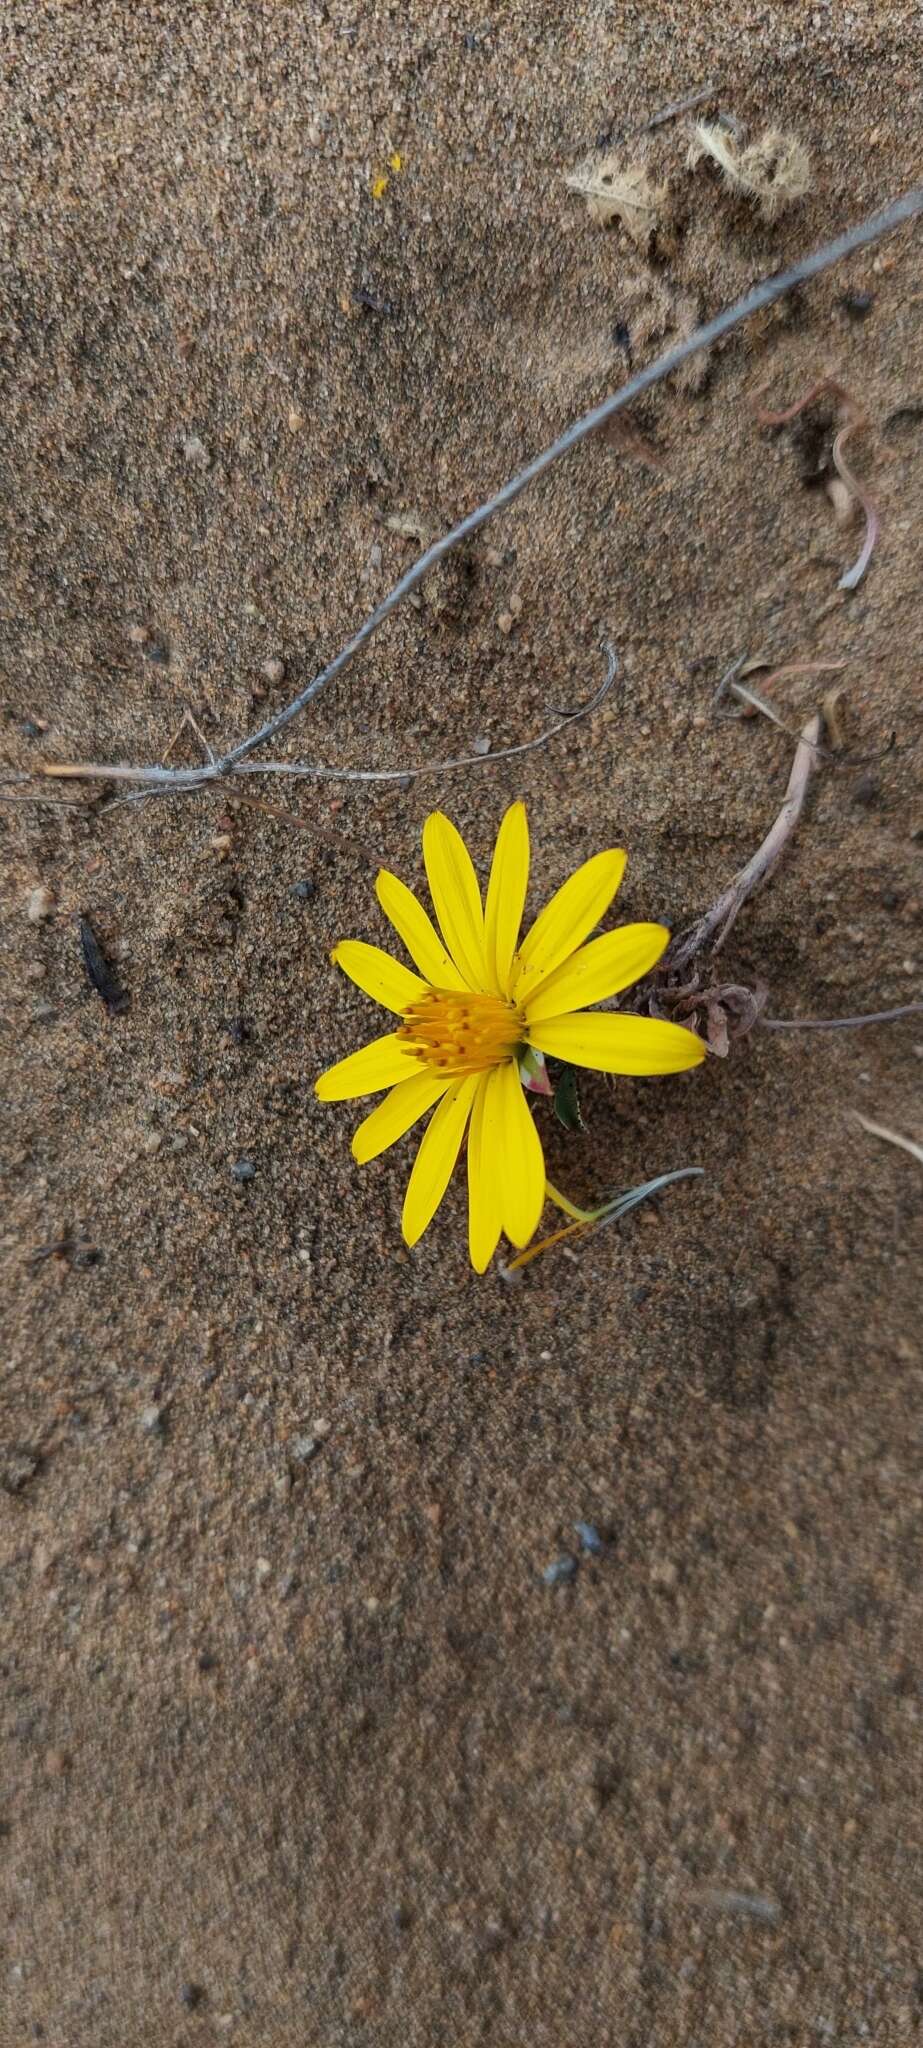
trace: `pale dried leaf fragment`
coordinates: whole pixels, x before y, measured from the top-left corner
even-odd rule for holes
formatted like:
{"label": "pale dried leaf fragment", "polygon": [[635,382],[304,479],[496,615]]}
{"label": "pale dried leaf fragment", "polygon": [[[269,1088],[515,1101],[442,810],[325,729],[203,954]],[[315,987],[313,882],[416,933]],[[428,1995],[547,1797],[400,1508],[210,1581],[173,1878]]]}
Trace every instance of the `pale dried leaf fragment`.
{"label": "pale dried leaf fragment", "polygon": [[686,163],[693,169],[704,157],[717,164],[731,188],[758,204],[765,219],[773,220],[788,207],[807,195],[813,182],[808,152],[797,137],[775,128],[769,128],[755,141],[744,148],[720,126],[697,123]]}
{"label": "pale dried leaf fragment", "polygon": [[569,188],[585,198],[592,218],[604,227],[617,220],[637,247],[646,252],[653,237],[666,220],[668,207],[667,185],[653,183],[643,162],[622,165],[615,154],[588,158],[567,175],[565,182]]}

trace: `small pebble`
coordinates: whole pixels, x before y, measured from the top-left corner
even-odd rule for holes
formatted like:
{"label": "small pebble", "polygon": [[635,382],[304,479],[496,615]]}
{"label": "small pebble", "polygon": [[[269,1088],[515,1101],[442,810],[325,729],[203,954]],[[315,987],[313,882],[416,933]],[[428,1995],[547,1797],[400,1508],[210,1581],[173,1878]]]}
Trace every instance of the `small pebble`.
{"label": "small pebble", "polygon": [[874,303],[874,295],[871,290],[852,288],[845,291],[840,295],[839,303],[846,316],[855,320],[862,320],[866,318]]}
{"label": "small pebble", "polygon": [[271,684],[280,684],[284,679],[286,671],[284,661],[278,656],[268,658],[262,665],[261,672],[264,679]]}
{"label": "small pebble", "polygon": [[294,1461],[301,1464],[309,1463],[317,1454],[320,1447],[318,1440],[314,1435],[303,1434],[296,1437],[291,1440],[288,1447],[289,1454]]}
{"label": "small pebble", "polygon": [[519,593],[513,593],[509,600],[508,608],[514,619],[520,618],[523,608],[523,599]]}
{"label": "small pebble", "polygon": [[151,1404],[142,1411],[140,1419],[142,1429],[148,1434],[157,1435],[164,1435],[164,1420],[162,1408],[157,1404]]}
{"label": "small pebble", "polygon": [[677,1587],[679,1574],[676,1566],[670,1559],[654,1560],[650,1568],[650,1583],[654,1589],[668,1593],[672,1593]]}
{"label": "small pebble", "polygon": [[858,780],[854,786],[851,795],[852,802],[864,806],[869,806],[874,803],[878,795],[879,787],[877,780],[871,773],[866,772]]}
{"label": "small pebble", "polygon": [[578,1568],[578,1560],[570,1553],[564,1553],[543,1569],[542,1577],[545,1584],[552,1587],[572,1582],[576,1576]]}
{"label": "small pebble", "polygon": [[141,1136],[141,1150],[145,1155],[152,1156],[162,1148],[163,1142],[163,1135],[158,1130],[149,1130]]}
{"label": "small pebble", "polygon": [[316,897],[317,887],[313,880],[306,878],[293,885],[290,892],[293,898],[300,902],[310,902]]}
{"label": "small pebble", "polygon": [[264,1556],[257,1557],[255,1569],[257,1580],[261,1582],[265,1581],[271,1574],[272,1568],[271,1561]]}
{"label": "small pebble", "polygon": [[21,721],[19,727],[20,734],[25,738],[32,740],[40,738],[42,729],[34,720],[28,718]]}
{"label": "small pebble", "polygon": [[198,435],[184,436],[182,443],[183,454],[187,462],[194,466],[207,469],[211,459],[207,447]]}
{"label": "small pebble", "polygon": [[54,907],[54,896],[46,885],[39,885],[32,889],[28,897],[26,907],[26,915],[29,923],[38,924],[51,917]]}
{"label": "small pebble", "polygon": [[491,752],[491,743],[489,737],[484,735],[479,735],[472,741],[472,751],[476,756],[486,757]]}
{"label": "small pebble", "polygon": [[512,633],[514,622],[513,614],[508,610],[504,610],[499,616],[497,621],[498,629],[505,637]]}
{"label": "small pebble", "polygon": [[168,668],[170,659],[169,650],[162,641],[145,641],[144,648],[144,655],[155,667]]}
{"label": "small pebble", "polygon": [[331,1433],[332,1426],[329,1420],[323,1417],[317,1417],[312,1420],[311,1427],[311,1434],[320,1441],[324,1441]]}
{"label": "small pebble", "polygon": [[201,1985],[189,1982],[182,1985],[180,1992],[180,2001],[187,2010],[194,2011],[201,2009],[205,2001],[206,1993]]}
{"label": "small pebble", "polygon": [[598,1556],[603,1553],[605,1546],[595,1526],[584,1521],[578,1521],[574,1526],[582,1549],[591,1555]]}
{"label": "small pebble", "polygon": [[256,1177],[256,1168],[253,1162],[247,1158],[241,1158],[234,1163],[231,1170],[233,1178],[239,1183],[248,1183]]}
{"label": "small pebble", "polygon": [[127,637],[130,644],[140,647],[145,645],[149,637],[149,628],[142,624],[133,624],[128,628]]}

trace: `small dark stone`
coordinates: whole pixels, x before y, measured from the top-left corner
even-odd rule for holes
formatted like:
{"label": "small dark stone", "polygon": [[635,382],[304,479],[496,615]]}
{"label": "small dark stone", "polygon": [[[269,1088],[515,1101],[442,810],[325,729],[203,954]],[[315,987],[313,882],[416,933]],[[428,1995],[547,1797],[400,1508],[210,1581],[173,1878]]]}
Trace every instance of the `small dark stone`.
{"label": "small dark stone", "polygon": [[612,331],[612,344],[630,359],[631,353],[631,342],[630,331],[626,323],[620,320],[614,324]]}
{"label": "small dark stone", "polygon": [[473,53],[477,50],[479,46],[477,36],[471,31],[463,33],[463,44],[466,50]]}
{"label": "small dark stone", "polygon": [[578,1560],[570,1553],[563,1553],[543,1570],[542,1577],[545,1584],[552,1587],[572,1582],[576,1576],[578,1568]]}
{"label": "small dark stone", "polygon": [[251,1028],[248,1022],[242,1017],[237,1017],[230,1020],[221,1019],[221,1029],[227,1033],[233,1044],[241,1046],[248,1042],[251,1036]]}
{"label": "small dark stone", "polygon": [[91,1246],[82,1246],[74,1250],[71,1259],[72,1266],[77,1270],[89,1270],[100,1263],[102,1256],[101,1252],[98,1248]]}
{"label": "small dark stone", "polygon": [[853,320],[865,320],[874,302],[874,293],[867,289],[849,288],[840,295],[839,303],[846,316]]}
{"label": "small dark stone", "polygon": [[232,1168],[232,1177],[239,1183],[248,1183],[256,1177],[256,1168],[253,1162],[246,1158],[241,1158],[235,1162]]}
{"label": "small dark stone", "polygon": [[881,894],[881,902],[883,907],[888,911],[894,911],[900,906],[901,900],[900,894],[892,888],[885,888]]}
{"label": "small dark stone", "polygon": [[206,1994],[203,1986],[193,1983],[184,1983],[180,1991],[180,2000],[184,2007],[191,2011],[199,2010],[205,2003]]}
{"label": "small dark stone", "polygon": [[204,1388],[208,1388],[216,1382],[219,1376],[219,1369],[215,1366],[207,1368],[203,1373],[201,1383]]}
{"label": "small dark stone", "polygon": [[582,1549],[591,1555],[598,1556],[603,1553],[605,1546],[603,1540],[595,1526],[584,1521],[578,1521],[574,1526]]}
{"label": "small dark stone", "polygon": [[197,1668],[201,1673],[206,1674],[215,1670],[218,1666],[218,1658],[213,1652],[204,1648],[197,1656]]}
{"label": "small dark stone", "polygon": [[857,781],[851,793],[851,799],[853,803],[868,807],[876,801],[879,793],[879,785],[876,777],[867,771]]}
{"label": "small dark stone", "polygon": [[162,668],[168,667],[170,658],[169,650],[163,642],[151,639],[143,648],[144,657],[154,666]]}
{"label": "small dark stone", "polygon": [[409,1907],[404,1903],[398,1903],[392,1910],[392,1923],[396,1931],[401,1932],[407,1931],[411,1925],[412,1917]]}
{"label": "small dark stone", "polygon": [[314,881],[309,878],[305,878],[292,886],[290,893],[295,900],[301,902],[310,902],[317,896],[317,887]]}
{"label": "small dark stone", "polygon": [[41,728],[32,720],[27,718],[20,722],[19,730],[22,736],[31,740],[37,739],[41,737]]}

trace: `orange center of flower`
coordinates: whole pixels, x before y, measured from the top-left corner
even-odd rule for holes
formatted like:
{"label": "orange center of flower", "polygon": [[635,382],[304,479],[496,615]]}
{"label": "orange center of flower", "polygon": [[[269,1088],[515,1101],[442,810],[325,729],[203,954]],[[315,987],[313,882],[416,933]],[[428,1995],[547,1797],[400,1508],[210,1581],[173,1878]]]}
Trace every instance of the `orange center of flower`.
{"label": "orange center of flower", "polygon": [[404,1012],[404,1019],[396,1035],[427,1064],[451,1076],[484,1071],[514,1056],[525,1043],[526,1029],[524,1014],[501,997],[484,993],[455,992],[432,988]]}

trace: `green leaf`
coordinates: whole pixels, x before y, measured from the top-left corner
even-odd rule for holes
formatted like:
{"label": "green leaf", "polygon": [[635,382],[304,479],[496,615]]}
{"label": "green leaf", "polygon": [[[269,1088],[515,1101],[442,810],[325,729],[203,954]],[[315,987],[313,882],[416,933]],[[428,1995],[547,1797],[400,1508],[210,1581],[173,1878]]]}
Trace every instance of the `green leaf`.
{"label": "green leaf", "polygon": [[575,1132],[583,1129],[584,1125],[580,1107],[576,1072],[573,1067],[565,1066],[558,1081],[554,1095],[554,1112],[561,1125],[568,1131]]}

